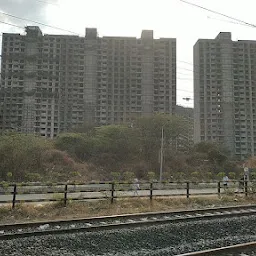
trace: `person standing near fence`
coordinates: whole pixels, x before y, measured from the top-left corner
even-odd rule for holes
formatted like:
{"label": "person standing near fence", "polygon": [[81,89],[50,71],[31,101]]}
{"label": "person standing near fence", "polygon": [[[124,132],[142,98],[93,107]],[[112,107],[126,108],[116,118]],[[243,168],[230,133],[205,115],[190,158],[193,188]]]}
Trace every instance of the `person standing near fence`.
{"label": "person standing near fence", "polygon": [[227,175],[226,174],[223,178],[223,183],[224,189],[227,189],[228,185],[229,179]]}
{"label": "person standing near fence", "polygon": [[139,195],[138,192],[139,189],[140,191],[140,186],[139,182],[137,178],[135,178],[134,181],[134,195]]}
{"label": "person standing near fence", "polygon": [[248,183],[249,179],[249,169],[250,168],[246,167],[244,169],[244,181],[247,181]]}

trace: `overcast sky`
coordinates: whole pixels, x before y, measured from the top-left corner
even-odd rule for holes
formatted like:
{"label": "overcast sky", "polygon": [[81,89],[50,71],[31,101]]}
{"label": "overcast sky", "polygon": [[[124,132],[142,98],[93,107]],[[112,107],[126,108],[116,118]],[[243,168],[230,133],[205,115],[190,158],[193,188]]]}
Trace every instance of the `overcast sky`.
{"label": "overcast sky", "polygon": [[[146,29],[150,29],[154,30],[154,38],[164,37],[177,38],[177,90],[178,104],[189,106],[193,106],[193,68],[192,64],[193,58],[193,46],[199,38],[215,38],[220,31],[232,32],[233,40],[244,39],[256,40],[256,28],[252,28],[223,21],[227,19],[197,8],[187,5],[179,0],[131,0],[127,1],[121,0],[0,0],[0,11],[19,17],[32,20],[69,30],[84,36],[85,27],[96,27],[100,36],[133,36],[140,37],[141,30]],[[256,24],[256,17],[255,13],[256,5],[256,0],[187,0],[193,3],[203,6],[252,23]],[[23,29],[4,24],[2,22],[10,23],[22,27],[26,25],[36,25],[35,23],[21,20],[10,17],[0,13],[0,32],[13,32],[24,33]],[[64,34],[68,34],[68,32],[41,26],[42,31],[45,33]],[[187,104],[182,97],[190,97],[192,100]]]}

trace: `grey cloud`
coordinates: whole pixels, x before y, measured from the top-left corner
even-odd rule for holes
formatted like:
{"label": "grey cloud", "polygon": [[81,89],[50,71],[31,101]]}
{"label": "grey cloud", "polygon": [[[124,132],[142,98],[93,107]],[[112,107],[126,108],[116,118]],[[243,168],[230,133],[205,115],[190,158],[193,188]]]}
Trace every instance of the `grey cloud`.
{"label": "grey cloud", "polygon": [[[22,18],[28,19],[36,21],[43,23],[47,23],[46,10],[47,5],[51,3],[53,4],[57,4],[58,0],[50,0],[46,1],[42,0],[0,0],[0,11]],[[0,14],[0,21],[9,22],[13,24],[21,26],[32,25],[37,25],[33,23],[28,21],[24,21],[7,16],[3,14]]]}

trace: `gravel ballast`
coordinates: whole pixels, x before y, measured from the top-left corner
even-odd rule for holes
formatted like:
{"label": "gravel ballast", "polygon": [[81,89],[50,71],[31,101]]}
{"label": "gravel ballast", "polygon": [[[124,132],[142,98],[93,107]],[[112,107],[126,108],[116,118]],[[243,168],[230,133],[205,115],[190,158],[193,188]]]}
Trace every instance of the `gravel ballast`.
{"label": "gravel ballast", "polygon": [[134,255],[138,256],[151,255],[163,256],[168,255],[175,255],[187,252],[205,250],[211,248],[226,246],[234,244],[248,242],[256,240],[256,216],[237,217],[205,220],[200,220],[182,223],[159,225],[138,228],[78,233],[52,236],[54,235],[21,238],[17,239],[0,241],[0,255],[3,256],[31,256],[43,256],[47,255],[56,256],[89,256],[100,255],[109,256]]}

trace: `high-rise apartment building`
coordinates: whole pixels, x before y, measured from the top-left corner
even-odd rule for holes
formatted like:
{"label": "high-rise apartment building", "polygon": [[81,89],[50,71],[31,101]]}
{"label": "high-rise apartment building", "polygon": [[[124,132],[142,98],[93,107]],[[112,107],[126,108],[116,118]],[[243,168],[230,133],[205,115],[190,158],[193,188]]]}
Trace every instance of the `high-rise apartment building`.
{"label": "high-rise apartment building", "polygon": [[256,41],[232,41],[231,33],[221,33],[214,39],[199,39],[194,48],[194,138],[195,142],[208,141],[214,141],[222,143],[227,147],[232,155],[240,159],[243,159],[256,153]]}
{"label": "high-rise apartment building", "polygon": [[187,131],[180,134],[174,141],[176,150],[185,152],[189,152],[189,151],[194,145],[194,138],[193,140],[194,132],[194,123],[193,112],[193,108],[190,108],[177,105],[176,107],[176,111],[175,112],[177,116],[179,116],[184,123],[184,127],[188,130]]}
{"label": "high-rise apartment building", "polygon": [[85,37],[62,35],[43,35],[39,27],[28,26],[25,35],[4,33],[2,43],[1,85],[0,126],[0,130],[12,129],[27,133],[35,133],[50,137],[56,136],[59,132],[68,130],[72,127],[92,122],[101,125],[128,122],[139,116],[148,115],[156,112],[171,113],[175,112],[176,98],[176,39],[163,38],[153,39],[153,31],[146,30],[142,32],[141,38],[129,37],[99,37],[96,29],[87,28]]}

